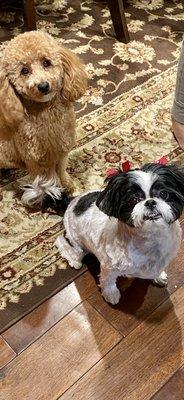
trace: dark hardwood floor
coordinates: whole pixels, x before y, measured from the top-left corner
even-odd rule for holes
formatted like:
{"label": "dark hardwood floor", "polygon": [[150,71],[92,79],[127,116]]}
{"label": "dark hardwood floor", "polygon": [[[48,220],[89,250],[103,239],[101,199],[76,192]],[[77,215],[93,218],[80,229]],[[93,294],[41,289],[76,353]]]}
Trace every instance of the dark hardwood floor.
{"label": "dark hardwood floor", "polygon": [[184,330],[184,291],[183,287],[184,275],[184,241],[180,252],[169,268],[169,282],[167,288],[159,288],[151,285],[150,282],[137,280],[131,281],[122,279],[119,283],[122,291],[122,298],[118,306],[112,307],[103,300],[96,282],[90,272],[86,272],[72,283],[7,330],[0,336],[0,400],[134,400],[184,400],[184,352],[183,348]]}

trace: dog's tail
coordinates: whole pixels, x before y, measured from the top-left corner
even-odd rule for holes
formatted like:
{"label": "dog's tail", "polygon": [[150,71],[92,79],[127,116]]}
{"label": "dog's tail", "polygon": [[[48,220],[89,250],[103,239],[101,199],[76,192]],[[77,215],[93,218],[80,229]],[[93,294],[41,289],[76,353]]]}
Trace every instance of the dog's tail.
{"label": "dog's tail", "polygon": [[66,192],[65,192],[63,188],[58,186],[56,180],[52,178],[48,180],[43,177],[37,176],[32,184],[25,185],[23,188],[22,202],[29,207],[41,207],[44,209],[50,208],[56,211],[57,213],[64,212],[72,199],[72,197],[68,196]]}

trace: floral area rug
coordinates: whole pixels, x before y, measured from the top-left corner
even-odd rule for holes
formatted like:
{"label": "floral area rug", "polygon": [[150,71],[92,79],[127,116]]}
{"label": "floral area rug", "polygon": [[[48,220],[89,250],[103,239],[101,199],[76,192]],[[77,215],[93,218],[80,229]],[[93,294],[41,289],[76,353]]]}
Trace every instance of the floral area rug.
{"label": "floral area rug", "polygon": [[[68,170],[75,181],[78,192],[99,187],[103,184],[106,170],[110,166],[117,166],[121,160],[128,159],[136,166],[148,161],[153,161],[167,154],[171,160],[182,159],[183,155],[172,135],[171,129],[170,110],[172,102],[176,76],[177,64],[181,45],[184,14],[184,8],[182,1],[144,0],[131,0],[125,4],[126,16],[131,39],[128,45],[116,41],[108,7],[105,2],[90,0],[61,0],[45,1],[37,0],[36,5],[38,29],[43,29],[56,37],[83,59],[90,77],[89,87],[86,94],[76,105],[78,139],[76,148],[71,152]],[[85,271],[73,271],[60,256],[52,243],[62,230],[62,218],[54,214],[37,212],[29,213],[21,204],[18,194],[19,186],[30,180],[24,171],[8,171],[0,180],[3,197],[0,206],[0,326],[2,331],[57,291],[76,278],[77,274]],[[10,9],[1,7],[0,18],[0,29],[1,51],[9,39],[23,30],[23,21],[19,1]]]}

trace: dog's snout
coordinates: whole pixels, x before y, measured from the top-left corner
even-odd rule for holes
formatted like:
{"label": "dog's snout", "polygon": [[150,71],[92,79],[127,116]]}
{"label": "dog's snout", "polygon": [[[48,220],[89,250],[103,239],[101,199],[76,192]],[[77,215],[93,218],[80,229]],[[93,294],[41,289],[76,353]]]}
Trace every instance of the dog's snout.
{"label": "dog's snout", "polygon": [[43,82],[39,84],[38,85],[38,89],[41,93],[46,94],[49,92],[50,86],[48,82]]}
{"label": "dog's snout", "polygon": [[145,206],[151,210],[153,210],[155,207],[157,203],[156,202],[154,199],[150,199],[146,201]]}

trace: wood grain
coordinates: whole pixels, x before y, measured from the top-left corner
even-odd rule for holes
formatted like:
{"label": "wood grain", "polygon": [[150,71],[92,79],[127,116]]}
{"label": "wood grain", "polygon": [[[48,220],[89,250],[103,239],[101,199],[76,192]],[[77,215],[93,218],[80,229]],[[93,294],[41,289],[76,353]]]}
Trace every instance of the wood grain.
{"label": "wood grain", "polygon": [[23,0],[24,12],[24,18],[27,30],[36,30],[36,14],[34,0]]}
{"label": "wood grain", "polygon": [[123,3],[123,0],[108,0],[108,3],[112,20],[113,22],[114,29],[118,40],[123,42],[128,43],[130,40],[127,24],[126,19]]}
{"label": "wood grain", "polygon": [[184,363],[184,351],[182,347],[182,343],[184,338],[184,310],[183,306],[184,296],[184,289],[180,288],[165,302],[152,313],[147,320],[142,323],[113,349],[61,397],[60,400],[84,400],[88,399],[93,400],[136,400],[150,400],[150,397],[155,394],[172,375]]}
{"label": "wood grain", "polygon": [[13,392],[13,400],[46,400],[56,399],[73,384],[90,368],[98,361],[117,343],[121,340],[121,335],[112,327],[85,301],[74,310],[32,345],[18,356],[15,360],[2,370],[5,377],[2,379],[0,391],[2,399],[11,400]]}
{"label": "wood grain", "polygon": [[16,355],[14,351],[10,347],[4,340],[1,336],[0,338],[0,368],[4,367],[7,363],[9,363]]}
{"label": "wood grain", "polygon": [[180,253],[170,265],[168,269],[168,284],[167,288],[160,288],[152,285],[149,281],[143,280],[133,280],[132,282],[128,280],[122,280],[120,284],[122,295],[120,302],[115,308],[106,303],[102,297],[100,291],[92,293],[88,300],[92,306],[98,310],[111,324],[125,336],[131,332],[141,322],[155,309],[183,284],[184,280],[184,271],[183,267],[184,263],[184,242],[183,240]]}
{"label": "wood grain", "polygon": [[96,285],[94,280],[90,274],[86,272],[61,291],[49,299],[3,333],[2,336],[6,340],[16,353],[19,353],[36,340],[54,325],[80,303],[96,290]]}
{"label": "wood grain", "polygon": [[180,400],[184,399],[184,366],[177,371],[161,389],[155,396],[153,396],[151,400]]}

